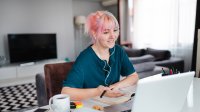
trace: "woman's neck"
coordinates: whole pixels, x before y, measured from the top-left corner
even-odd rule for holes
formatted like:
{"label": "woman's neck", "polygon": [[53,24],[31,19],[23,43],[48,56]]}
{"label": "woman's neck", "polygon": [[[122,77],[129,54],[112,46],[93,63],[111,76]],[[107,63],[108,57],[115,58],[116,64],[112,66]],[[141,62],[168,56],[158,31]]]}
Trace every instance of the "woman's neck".
{"label": "woman's neck", "polygon": [[103,60],[107,60],[108,63],[109,60],[109,55],[110,57],[109,48],[105,48],[97,44],[93,44],[92,47],[98,57]]}

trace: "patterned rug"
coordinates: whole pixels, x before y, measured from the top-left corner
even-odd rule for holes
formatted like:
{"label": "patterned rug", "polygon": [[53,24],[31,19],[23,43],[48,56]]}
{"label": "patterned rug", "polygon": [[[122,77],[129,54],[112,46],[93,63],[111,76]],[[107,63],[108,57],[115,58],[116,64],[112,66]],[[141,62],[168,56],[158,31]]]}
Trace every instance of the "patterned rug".
{"label": "patterned rug", "polygon": [[29,84],[14,85],[16,86],[1,87],[0,90],[0,112],[11,112],[9,111],[19,112],[27,108],[32,108],[37,106],[36,89],[35,83],[27,83]]}

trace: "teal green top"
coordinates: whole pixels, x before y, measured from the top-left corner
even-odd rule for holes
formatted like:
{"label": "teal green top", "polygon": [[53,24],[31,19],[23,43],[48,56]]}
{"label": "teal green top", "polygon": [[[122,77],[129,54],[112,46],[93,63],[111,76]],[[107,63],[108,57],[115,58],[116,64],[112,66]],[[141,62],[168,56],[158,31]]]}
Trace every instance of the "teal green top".
{"label": "teal green top", "polygon": [[127,76],[135,72],[135,70],[132,64],[129,60],[127,55],[124,50],[119,45],[115,45],[113,48],[109,49],[110,55],[109,62],[108,64],[106,60],[101,60],[96,54],[92,48],[91,46],[90,46],[80,53],[80,54],[77,58],[73,66],[71,71],[69,73],[66,78],[63,82],[63,86],[65,86],[75,88],[95,88],[99,86],[100,85],[108,86],[109,85],[118,82],[120,79],[120,75],[125,76]]}

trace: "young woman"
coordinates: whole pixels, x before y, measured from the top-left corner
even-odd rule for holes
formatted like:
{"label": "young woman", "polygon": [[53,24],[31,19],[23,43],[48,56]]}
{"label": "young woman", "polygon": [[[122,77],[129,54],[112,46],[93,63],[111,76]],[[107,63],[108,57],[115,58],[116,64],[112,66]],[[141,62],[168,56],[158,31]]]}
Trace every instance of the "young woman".
{"label": "young woman", "polygon": [[[123,49],[119,45],[115,45],[115,41],[116,41],[119,35],[119,25],[115,17],[110,12],[104,11],[99,11],[90,14],[87,18],[85,29],[87,34],[92,38],[93,44],[80,53],[75,62],[72,69],[63,82],[63,87],[61,93],[64,94],[68,94],[72,100],[81,100],[99,96],[106,90],[105,96],[110,97],[118,97],[124,95],[118,89],[136,84],[138,80],[138,76],[134,69],[132,64],[129,60],[127,55]],[[126,79],[120,80],[120,76],[126,76]]]}

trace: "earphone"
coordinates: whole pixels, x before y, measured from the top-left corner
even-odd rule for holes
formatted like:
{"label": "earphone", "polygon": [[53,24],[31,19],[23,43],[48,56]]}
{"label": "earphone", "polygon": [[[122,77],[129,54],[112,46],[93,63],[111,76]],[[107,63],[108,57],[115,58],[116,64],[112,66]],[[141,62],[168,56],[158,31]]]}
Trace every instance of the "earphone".
{"label": "earphone", "polygon": [[[106,65],[107,62],[104,60],[104,64],[105,64],[103,68],[103,70],[108,72],[107,76],[106,77],[104,82],[106,86],[107,84],[107,86],[111,83],[111,81],[108,85],[107,80],[109,76],[111,71],[111,68],[108,63],[109,71],[105,69]],[[115,46],[114,49],[110,56],[112,56],[113,55],[115,51]]]}
{"label": "earphone", "polygon": [[110,84],[107,84],[107,80],[109,76],[111,71],[111,68],[108,63],[109,71],[105,69],[106,63],[106,61],[104,61],[105,64],[103,70],[108,72],[108,73],[106,77],[104,82],[106,86],[107,85],[108,86]]}

